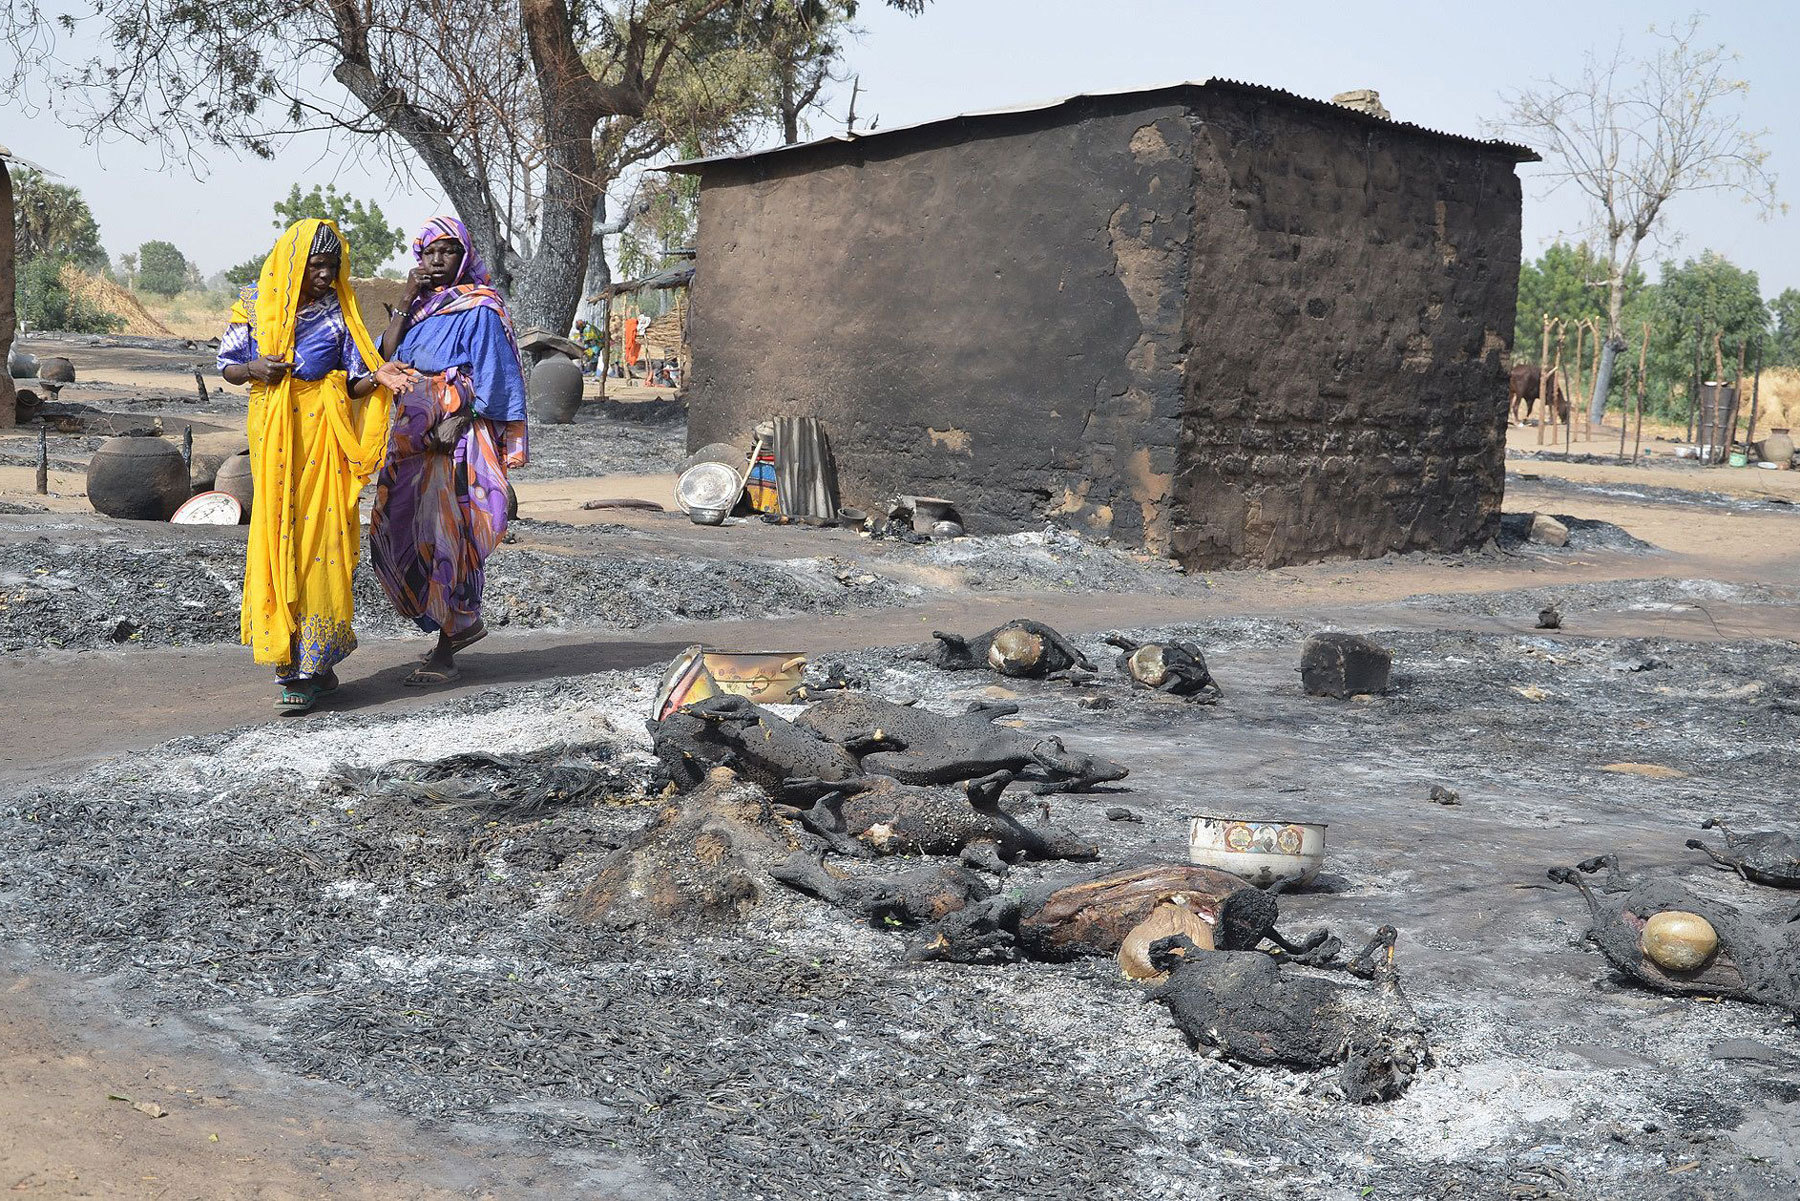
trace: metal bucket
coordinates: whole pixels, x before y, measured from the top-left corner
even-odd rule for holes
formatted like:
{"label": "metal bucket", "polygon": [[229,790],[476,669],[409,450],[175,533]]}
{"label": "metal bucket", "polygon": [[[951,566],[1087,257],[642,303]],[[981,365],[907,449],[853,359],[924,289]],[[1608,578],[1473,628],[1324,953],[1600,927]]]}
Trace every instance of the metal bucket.
{"label": "metal bucket", "polygon": [[1715,464],[1725,461],[1731,445],[1738,401],[1737,386],[1716,381],[1707,381],[1700,386],[1695,438],[1699,448],[1699,457],[1704,463]]}

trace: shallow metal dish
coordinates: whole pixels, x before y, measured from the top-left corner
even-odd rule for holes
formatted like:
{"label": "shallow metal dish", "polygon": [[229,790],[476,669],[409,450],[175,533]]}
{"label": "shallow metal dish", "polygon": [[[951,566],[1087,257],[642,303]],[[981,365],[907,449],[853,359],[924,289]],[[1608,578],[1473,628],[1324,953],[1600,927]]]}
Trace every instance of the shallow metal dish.
{"label": "shallow metal dish", "polygon": [[743,487],[742,477],[730,466],[715,462],[701,462],[687,469],[679,478],[675,492],[678,504],[685,513],[696,509],[715,509],[727,513],[735,503]]}
{"label": "shallow metal dish", "polygon": [[1312,881],[1323,863],[1326,824],[1269,819],[1202,815],[1190,817],[1189,862],[1230,872],[1257,886],[1264,887],[1277,883],[1302,884]]}

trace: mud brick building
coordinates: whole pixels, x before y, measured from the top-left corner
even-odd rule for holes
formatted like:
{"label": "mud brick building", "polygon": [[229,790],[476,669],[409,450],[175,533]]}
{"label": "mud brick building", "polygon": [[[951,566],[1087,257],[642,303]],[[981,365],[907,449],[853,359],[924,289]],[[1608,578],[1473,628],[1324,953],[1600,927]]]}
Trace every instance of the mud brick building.
{"label": "mud brick building", "polygon": [[1436,132],[1263,87],[1216,80],[1052,103],[677,165],[700,176],[700,240],[691,319],[690,443],[745,442],[756,421],[782,413],[822,417],[831,435],[846,503],[870,509],[897,492],[954,498],[975,532],[1022,528],[1054,519],[1197,566],[1266,565],[1477,544],[1496,533],[1503,480],[1506,380],[1520,256],[1520,147]]}

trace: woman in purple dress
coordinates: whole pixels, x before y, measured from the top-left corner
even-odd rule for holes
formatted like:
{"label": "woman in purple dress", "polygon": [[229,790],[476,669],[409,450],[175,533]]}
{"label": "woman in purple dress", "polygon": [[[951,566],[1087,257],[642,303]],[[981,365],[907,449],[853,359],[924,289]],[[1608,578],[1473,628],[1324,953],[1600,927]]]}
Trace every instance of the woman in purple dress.
{"label": "woman in purple dress", "polygon": [[445,684],[459,678],[454,654],[486,635],[481,615],[485,560],[504,535],[508,514],[507,472],[527,462],[526,392],[510,317],[461,221],[442,216],[431,219],[411,244],[417,265],[409,275],[406,295],[381,338],[381,352],[419,373],[410,387],[396,394],[389,453],[381,472],[370,527],[371,561],[397,611],[437,637],[435,647],[404,682],[414,686]]}

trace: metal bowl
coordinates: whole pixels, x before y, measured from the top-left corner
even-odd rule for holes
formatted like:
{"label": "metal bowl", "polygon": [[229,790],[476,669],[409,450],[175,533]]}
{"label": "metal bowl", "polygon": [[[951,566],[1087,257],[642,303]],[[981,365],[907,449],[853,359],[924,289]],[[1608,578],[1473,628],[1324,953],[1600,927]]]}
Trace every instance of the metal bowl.
{"label": "metal bowl", "polygon": [[728,513],[726,508],[711,508],[694,506],[688,508],[687,513],[693,523],[701,525],[714,526],[722,525]]}
{"label": "metal bowl", "polygon": [[[691,512],[696,509],[720,509],[727,512],[734,505],[743,487],[743,480],[737,471],[724,464],[713,462],[702,462],[684,471],[677,481],[676,499],[683,511]],[[719,524],[715,521],[707,524]]]}
{"label": "metal bowl", "polygon": [[1257,886],[1266,887],[1279,882],[1291,885],[1308,883],[1316,876],[1323,862],[1326,824],[1269,819],[1202,815],[1190,817],[1189,862],[1230,872]]}

